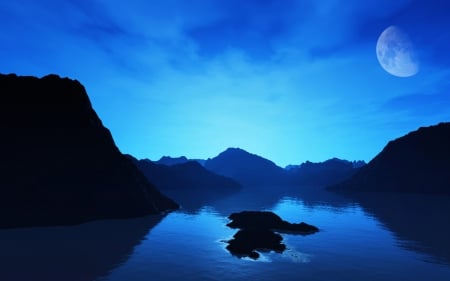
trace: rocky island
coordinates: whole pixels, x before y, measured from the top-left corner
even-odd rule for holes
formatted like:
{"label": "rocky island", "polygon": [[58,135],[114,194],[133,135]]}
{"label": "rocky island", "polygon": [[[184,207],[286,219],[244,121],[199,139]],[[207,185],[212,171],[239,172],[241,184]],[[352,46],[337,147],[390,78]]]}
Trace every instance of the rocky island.
{"label": "rocky island", "polygon": [[303,222],[299,223],[290,223],[281,219],[279,216],[271,212],[263,211],[245,211],[238,213],[233,213],[228,217],[232,221],[226,225],[231,228],[239,228],[240,230],[235,234],[231,240],[227,241],[228,245],[226,248],[234,255],[240,257],[248,257],[254,259],[260,258],[258,251],[274,251],[280,253],[284,251],[287,247],[282,243],[283,237],[278,233],[285,233],[307,235],[315,233],[320,230],[316,227]]}

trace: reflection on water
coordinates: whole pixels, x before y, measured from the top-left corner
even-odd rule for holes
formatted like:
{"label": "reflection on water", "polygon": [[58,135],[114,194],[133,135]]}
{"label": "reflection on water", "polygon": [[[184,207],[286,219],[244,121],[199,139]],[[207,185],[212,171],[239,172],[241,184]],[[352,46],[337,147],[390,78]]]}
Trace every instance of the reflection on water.
{"label": "reflection on water", "polygon": [[[305,199],[299,194],[274,193],[259,200],[249,194],[238,194],[217,200],[204,207],[170,213],[161,221],[145,218],[127,221],[105,221],[70,227],[0,230],[0,280],[96,280],[100,281],[189,280],[400,280],[450,280],[450,269],[448,245],[448,204],[430,198],[425,201],[396,198],[382,200],[375,198],[326,202],[309,197]],[[284,219],[293,223],[305,221],[319,227],[321,231],[311,236],[283,235],[286,250],[281,254],[271,252],[263,253],[258,260],[236,258],[225,249],[227,244],[222,241],[231,239],[235,231],[226,226],[229,213],[245,210],[271,210]],[[402,202],[403,208],[395,203]],[[435,263],[437,256],[441,263]]]}
{"label": "reflection on water", "polygon": [[450,265],[450,222],[450,197],[446,196],[386,193],[378,194],[367,193],[358,195],[357,199],[367,212],[374,215],[386,228],[393,232],[397,239],[397,244],[401,247],[426,254],[423,258],[425,261]]}
{"label": "reflection on water", "polygon": [[76,226],[50,227],[42,227],[19,229],[0,230],[0,280],[15,281],[72,281],[89,281],[105,275],[115,267],[124,262],[133,252],[134,247],[139,244],[152,227],[156,225],[162,218],[161,216],[151,216],[149,217],[126,220],[109,220],[87,223]]}
{"label": "reflection on water", "polygon": [[[422,280],[431,278],[435,280],[450,280],[450,266],[440,264],[424,262],[425,253],[406,250],[398,245],[398,237],[373,214],[367,212],[357,204],[351,201],[334,204],[306,204],[298,197],[267,198],[258,202],[245,202],[246,195],[239,194],[234,198],[227,198],[208,207],[200,209],[193,213],[175,212],[168,215],[147,237],[144,243],[138,247],[129,260],[102,280],[172,280],[352,280]],[[271,210],[290,222],[308,221],[322,229],[315,235],[304,237],[286,234],[283,240],[287,248],[282,254],[263,252],[260,259],[254,260],[248,258],[238,259],[225,250],[226,245],[223,241],[231,238],[235,231],[226,227],[227,217],[230,213],[243,209]]]}

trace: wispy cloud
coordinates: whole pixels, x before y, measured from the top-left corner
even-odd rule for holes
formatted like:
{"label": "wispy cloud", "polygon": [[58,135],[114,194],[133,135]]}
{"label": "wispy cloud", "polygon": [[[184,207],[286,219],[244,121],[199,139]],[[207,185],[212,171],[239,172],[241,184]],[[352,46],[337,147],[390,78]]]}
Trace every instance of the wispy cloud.
{"label": "wispy cloud", "polygon": [[441,92],[432,94],[410,94],[397,97],[390,99],[383,104],[381,108],[382,111],[400,112],[419,119],[430,118],[450,118],[450,114],[449,110],[450,106],[450,87]]}
{"label": "wispy cloud", "polygon": [[[97,109],[115,134],[115,138],[124,149],[137,154],[149,151],[148,142],[154,147],[167,147],[166,153],[189,153],[176,144],[176,138],[183,138],[184,147],[190,143],[207,156],[220,152],[227,141],[212,140],[210,136],[215,135],[233,141],[232,145],[271,151],[272,144],[282,144],[284,157],[312,153],[312,149],[302,148],[293,139],[312,146],[322,146],[310,160],[323,160],[319,156],[335,147],[327,139],[332,138],[343,147],[347,145],[348,155],[373,155],[375,149],[369,152],[366,146],[383,135],[378,146],[390,138],[383,125],[394,120],[399,124],[408,119],[408,129],[417,124],[418,119],[430,116],[429,121],[445,118],[449,102],[447,92],[450,88],[432,77],[449,66],[450,20],[447,15],[450,3],[438,0],[321,0],[190,0],[130,0],[125,2],[117,0],[18,0],[0,2],[0,71],[39,75],[54,72],[81,80],[86,85]],[[376,60],[375,51],[376,40],[381,31],[391,24],[401,25],[418,45],[425,66],[419,76],[404,80],[393,77],[383,71]],[[225,128],[232,130],[237,122],[240,129],[227,136]]]}

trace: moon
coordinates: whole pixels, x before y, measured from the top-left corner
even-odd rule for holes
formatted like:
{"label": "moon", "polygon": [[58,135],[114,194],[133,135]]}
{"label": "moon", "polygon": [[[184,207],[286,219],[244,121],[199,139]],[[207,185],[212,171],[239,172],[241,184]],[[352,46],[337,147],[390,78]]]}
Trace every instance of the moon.
{"label": "moon", "polygon": [[419,64],[414,47],[407,34],[402,31],[398,26],[390,26],[381,33],[378,39],[376,47],[376,52],[378,60],[383,69],[392,75],[399,77],[411,77],[418,73],[419,69]]}

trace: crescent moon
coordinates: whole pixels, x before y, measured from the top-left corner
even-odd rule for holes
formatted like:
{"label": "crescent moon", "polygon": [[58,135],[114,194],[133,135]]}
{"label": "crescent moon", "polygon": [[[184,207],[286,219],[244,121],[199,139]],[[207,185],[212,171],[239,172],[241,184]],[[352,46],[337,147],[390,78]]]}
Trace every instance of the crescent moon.
{"label": "crescent moon", "polygon": [[378,39],[376,47],[376,52],[378,60],[383,69],[394,76],[401,77],[411,77],[418,73],[419,69],[419,65],[415,50],[413,45],[407,34],[405,33],[399,28],[395,26],[390,26],[382,32]]}

